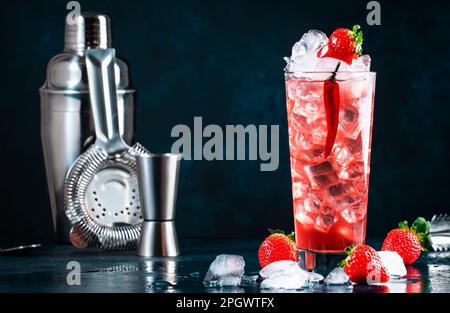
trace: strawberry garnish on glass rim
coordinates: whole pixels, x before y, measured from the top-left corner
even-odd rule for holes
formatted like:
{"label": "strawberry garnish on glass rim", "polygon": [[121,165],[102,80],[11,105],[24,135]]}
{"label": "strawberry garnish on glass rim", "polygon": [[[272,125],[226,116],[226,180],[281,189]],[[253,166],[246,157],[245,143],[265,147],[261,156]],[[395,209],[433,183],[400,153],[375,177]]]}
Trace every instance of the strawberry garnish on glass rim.
{"label": "strawberry garnish on glass rim", "polygon": [[320,58],[328,57],[338,59],[350,64],[352,63],[352,61],[362,55],[363,34],[361,30],[359,25],[354,25],[352,30],[344,28],[340,28],[334,31],[330,37],[326,45],[319,49],[317,56]]}

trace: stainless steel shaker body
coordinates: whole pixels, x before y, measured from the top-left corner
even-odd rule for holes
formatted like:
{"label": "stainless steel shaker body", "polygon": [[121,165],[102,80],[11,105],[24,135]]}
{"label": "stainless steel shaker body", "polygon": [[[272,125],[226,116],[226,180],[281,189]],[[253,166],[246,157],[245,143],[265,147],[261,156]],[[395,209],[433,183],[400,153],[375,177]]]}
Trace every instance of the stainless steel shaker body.
{"label": "stainless steel shaker body", "polygon": [[[75,160],[95,139],[93,120],[90,108],[89,93],[84,52],[88,48],[111,48],[110,19],[104,15],[88,13],[83,13],[77,17],[73,25],[66,23],[64,52],[55,56],[48,64],[46,81],[40,89],[41,109],[41,136],[54,228],[57,242],[69,242],[70,223],[65,214],[64,201],[64,182],[68,171]],[[132,145],[134,134],[134,91],[130,88],[128,68],[125,62],[116,58],[115,73],[116,79],[120,133],[128,144]]]}

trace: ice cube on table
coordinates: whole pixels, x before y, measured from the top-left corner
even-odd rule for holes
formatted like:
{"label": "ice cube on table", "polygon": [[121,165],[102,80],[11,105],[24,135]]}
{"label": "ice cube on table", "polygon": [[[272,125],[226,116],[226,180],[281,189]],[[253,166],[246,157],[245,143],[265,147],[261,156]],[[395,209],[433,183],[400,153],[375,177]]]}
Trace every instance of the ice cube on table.
{"label": "ice cube on table", "polygon": [[266,289],[298,289],[304,287],[310,280],[310,273],[301,269],[297,262],[292,261],[288,260],[281,260],[269,264],[260,271],[260,276],[264,279],[261,284],[261,288]]}
{"label": "ice cube on table", "polygon": [[209,287],[237,286],[241,283],[241,278],[244,273],[245,262],[242,256],[234,255],[227,255],[223,254],[217,256],[210,266],[205,276],[204,281],[204,286]]}
{"label": "ice cube on table", "polygon": [[297,262],[289,260],[281,260],[279,261],[273,262],[265,266],[259,273],[259,275],[263,278],[285,274],[301,274],[302,272],[301,268],[299,267]]}
{"label": "ice cube on table", "polygon": [[342,267],[337,267],[331,271],[324,279],[324,283],[330,285],[339,285],[348,284],[349,282],[349,278],[345,271]]}
{"label": "ice cube on table", "polygon": [[204,282],[204,285],[207,287],[232,287],[239,286],[241,283],[241,277],[235,276],[224,276],[226,277],[221,277],[217,280],[215,280]]}
{"label": "ice cube on table", "polygon": [[308,282],[311,283],[316,283],[322,281],[324,278],[321,274],[313,272],[307,272],[309,273],[308,276]]}
{"label": "ice cube on table", "polygon": [[292,275],[288,274],[283,275],[275,276],[267,278],[263,280],[260,286],[263,289],[300,289],[308,283],[308,279],[296,274]]}
{"label": "ice cube on table", "polygon": [[402,277],[406,275],[407,271],[402,258],[397,252],[391,251],[378,251],[378,253],[380,257],[382,262],[387,269],[390,275],[391,276],[398,277]]}
{"label": "ice cube on table", "polygon": [[249,275],[251,276],[244,275],[241,280],[241,284],[243,285],[252,286],[257,286],[257,284],[259,279],[259,275]]}

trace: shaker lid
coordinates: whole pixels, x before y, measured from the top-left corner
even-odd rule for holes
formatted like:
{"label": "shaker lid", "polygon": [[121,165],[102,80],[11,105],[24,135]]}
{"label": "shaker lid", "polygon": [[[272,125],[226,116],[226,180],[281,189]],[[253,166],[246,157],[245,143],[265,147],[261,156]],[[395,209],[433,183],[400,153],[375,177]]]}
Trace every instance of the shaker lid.
{"label": "shaker lid", "polygon": [[87,12],[83,12],[75,17],[74,23],[70,23],[66,18],[65,31],[65,51],[82,50],[89,48],[111,48],[111,24],[110,19],[107,15]]}
{"label": "shaker lid", "polygon": [[[111,48],[111,23],[108,15],[84,12],[74,18],[74,24],[66,18],[65,31],[65,42],[64,53],[56,55],[49,63],[47,67],[47,75],[45,83],[41,88],[41,92],[70,94],[85,93],[89,92],[84,56],[84,51],[89,48]],[[117,57],[115,67],[117,90],[118,93],[130,93],[134,92],[130,84],[128,67],[126,63]]]}

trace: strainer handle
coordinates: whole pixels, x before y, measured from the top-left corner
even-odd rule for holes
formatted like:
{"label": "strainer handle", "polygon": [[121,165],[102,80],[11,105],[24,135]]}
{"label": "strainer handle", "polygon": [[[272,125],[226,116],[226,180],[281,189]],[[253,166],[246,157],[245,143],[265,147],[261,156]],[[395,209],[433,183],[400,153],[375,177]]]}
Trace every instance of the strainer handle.
{"label": "strainer handle", "polygon": [[130,148],[124,141],[120,133],[117,100],[115,76],[115,49],[109,49],[88,49],[85,53],[90,97],[91,109],[93,114],[94,120],[96,139],[96,146],[100,146],[109,154],[119,153]]}

